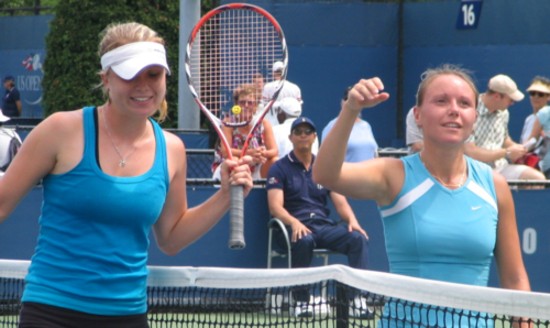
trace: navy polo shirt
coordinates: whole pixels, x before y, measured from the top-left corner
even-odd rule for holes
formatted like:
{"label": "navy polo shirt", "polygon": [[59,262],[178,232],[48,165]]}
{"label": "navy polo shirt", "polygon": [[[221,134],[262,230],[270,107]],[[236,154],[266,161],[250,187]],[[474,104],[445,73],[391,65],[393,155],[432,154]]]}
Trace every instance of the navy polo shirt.
{"label": "navy polo shirt", "polygon": [[10,117],[16,117],[20,115],[19,112],[17,108],[16,101],[20,101],[20,95],[19,91],[15,88],[10,89],[12,90],[6,90],[5,94],[3,98],[2,113],[7,116]]}
{"label": "navy polo shirt", "polygon": [[[269,171],[267,178],[267,190],[272,189],[282,189],[284,194],[284,208],[293,216],[297,218],[301,221],[314,218],[328,218],[330,213],[327,203],[330,191],[322,186],[313,182],[311,166],[309,170],[296,158],[292,150],[290,153],[273,164]],[[314,155],[313,161],[316,159]]]}

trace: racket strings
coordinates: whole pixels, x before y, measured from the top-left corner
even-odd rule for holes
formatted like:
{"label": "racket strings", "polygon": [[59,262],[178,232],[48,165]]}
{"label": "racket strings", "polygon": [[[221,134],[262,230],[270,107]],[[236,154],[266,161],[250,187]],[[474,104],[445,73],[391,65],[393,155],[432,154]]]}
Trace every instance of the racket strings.
{"label": "racket strings", "polygon": [[[235,90],[246,85],[252,85],[253,77],[259,73],[263,76],[265,81],[273,81],[273,73],[271,69],[274,62],[286,60],[286,51],[282,34],[272,22],[261,13],[247,8],[223,10],[211,17],[201,26],[192,46],[189,62],[191,78],[190,83],[200,100],[211,113],[223,121],[226,126],[242,126],[248,124],[253,116],[244,110],[237,111],[233,110],[234,102],[233,97]],[[257,90],[257,104],[259,104],[262,90]]]}

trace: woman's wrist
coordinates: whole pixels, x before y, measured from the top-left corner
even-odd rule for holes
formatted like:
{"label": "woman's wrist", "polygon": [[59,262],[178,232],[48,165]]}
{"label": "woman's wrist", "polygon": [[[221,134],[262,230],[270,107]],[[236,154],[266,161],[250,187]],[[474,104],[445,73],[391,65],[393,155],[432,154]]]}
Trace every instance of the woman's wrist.
{"label": "woman's wrist", "polygon": [[511,160],[510,155],[511,157],[511,151],[505,148],[504,150],[503,148],[504,152],[503,158],[510,162]]}

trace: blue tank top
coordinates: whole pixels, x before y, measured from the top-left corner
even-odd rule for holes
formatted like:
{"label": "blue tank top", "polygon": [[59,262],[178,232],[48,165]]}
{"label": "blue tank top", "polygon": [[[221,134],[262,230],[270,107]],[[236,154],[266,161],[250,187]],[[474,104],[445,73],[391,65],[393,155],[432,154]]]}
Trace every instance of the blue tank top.
{"label": "blue tank top", "polygon": [[142,175],[133,177],[116,177],[105,174],[98,165],[96,159],[96,132],[94,120],[95,107],[83,108],[84,131],[84,154],[79,164],[67,173],[45,176],[43,183],[44,197],[41,215],[39,219],[40,229],[37,245],[26,280],[26,285],[22,300],[47,304],[99,315],[126,315],[146,313],[146,296],[147,262],[150,230],[162,211],[169,186],[165,138],[160,126],[151,119],[155,134],[156,148],[154,163],[150,170]]}
{"label": "blue tank top", "polygon": [[383,222],[387,254],[391,272],[415,277],[439,280],[457,283],[486,286],[488,282],[490,266],[496,241],[498,214],[496,195],[491,168],[485,164],[466,157],[468,168],[468,178],[463,186],[454,190],[446,188],[430,175],[420,159],[419,154],[415,154],[402,158],[405,172],[405,181],[402,189],[391,205],[380,207],[380,211]]}
{"label": "blue tank top", "polygon": [[[403,158],[405,177],[403,188],[391,204],[379,208],[383,222],[387,254],[391,272],[421,278],[466,284],[487,286],[491,262],[496,241],[498,210],[492,171],[488,165],[466,157],[468,168],[468,178],[463,186],[454,190],[446,188],[430,175],[417,153]],[[437,311],[426,305],[420,308],[418,304],[400,304],[391,300],[386,303],[378,326],[387,328],[427,326],[434,327],[493,327],[494,323],[490,315],[473,311],[451,312],[442,308]]]}

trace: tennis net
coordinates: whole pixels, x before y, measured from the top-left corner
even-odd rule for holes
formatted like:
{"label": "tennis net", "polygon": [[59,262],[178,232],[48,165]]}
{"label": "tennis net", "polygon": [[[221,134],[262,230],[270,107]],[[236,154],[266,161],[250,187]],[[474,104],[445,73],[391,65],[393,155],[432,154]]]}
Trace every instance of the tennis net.
{"label": "tennis net", "polygon": [[[148,285],[149,321],[151,327],[364,327],[550,327],[550,294],[506,290],[494,288],[462,285],[420,279],[379,272],[357,270],[341,265],[299,269],[247,269],[150,266]],[[29,261],[0,260],[0,327],[17,327],[20,300]]]}

